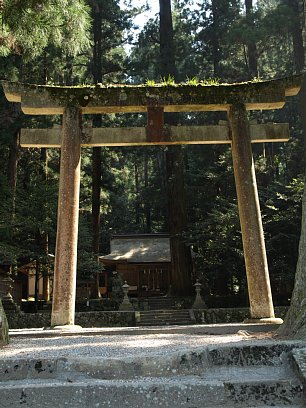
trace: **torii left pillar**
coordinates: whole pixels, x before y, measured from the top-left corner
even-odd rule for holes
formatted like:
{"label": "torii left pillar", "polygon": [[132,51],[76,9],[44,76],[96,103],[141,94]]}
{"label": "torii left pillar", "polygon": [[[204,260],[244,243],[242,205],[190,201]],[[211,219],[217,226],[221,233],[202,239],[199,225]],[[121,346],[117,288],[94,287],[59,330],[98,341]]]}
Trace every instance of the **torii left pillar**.
{"label": "torii left pillar", "polygon": [[81,142],[81,114],[79,109],[75,107],[66,107],[63,114],[62,125],[61,145],[60,176],[58,203],[57,230],[55,260],[54,275],[51,326],[64,326],[67,328],[74,326],[76,286],[77,247],[78,235],[79,202],[80,180]]}

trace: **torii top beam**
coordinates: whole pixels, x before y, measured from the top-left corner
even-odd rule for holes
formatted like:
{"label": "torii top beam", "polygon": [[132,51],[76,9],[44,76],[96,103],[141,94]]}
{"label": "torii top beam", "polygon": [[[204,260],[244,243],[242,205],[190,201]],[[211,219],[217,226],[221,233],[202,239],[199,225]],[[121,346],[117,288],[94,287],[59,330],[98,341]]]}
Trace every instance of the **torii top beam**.
{"label": "torii top beam", "polygon": [[42,115],[63,114],[64,108],[70,106],[79,107],[82,114],[96,114],[124,112],[128,113],[139,112],[145,112],[151,107],[163,107],[165,112],[219,111],[227,111],[232,104],[240,103],[244,104],[247,110],[255,110],[278,109],[284,106],[286,97],[295,95],[300,91],[303,75],[296,75],[287,78],[258,82],[248,82],[235,84],[205,85],[200,83],[196,85],[175,84],[171,85],[115,85],[105,86],[101,85],[73,87],[49,86],[44,86],[5,81],[1,81],[8,101],[21,103],[21,108],[25,114]]}

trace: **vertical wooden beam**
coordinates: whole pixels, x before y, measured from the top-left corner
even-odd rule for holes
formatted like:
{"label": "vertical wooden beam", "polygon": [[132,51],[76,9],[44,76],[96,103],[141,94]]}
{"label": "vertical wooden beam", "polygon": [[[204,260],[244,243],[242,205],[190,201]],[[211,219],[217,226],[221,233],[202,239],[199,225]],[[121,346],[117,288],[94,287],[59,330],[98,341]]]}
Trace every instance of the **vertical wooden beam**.
{"label": "vertical wooden beam", "polygon": [[274,312],[265,246],[261,215],[257,187],[254,164],[251,147],[250,132],[245,106],[241,103],[237,103],[231,107],[228,113],[230,124],[232,140],[232,149],[233,163],[241,227],[246,269],[250,304],[250,311],[252,319],[274,318]]}
{"label": "vertical wooden beam", "polygon": [[46,301],[50,301],[50,280],[49,275],[45,275],[44,277],[43,275],[43,299]]}
{"label": "vertical wooden beam", "polygon": [[166,129],[164,129],[164,107],[151,107],[151,106],[147,108],[147,117],[146,138],[147,142],[158,142],[160,143],[169,140],[169,135]]}
{"label": "vertical wooden beam", "polygon": [[53,290],[53,300],[51,322],[52,326],[74,325],[76,283],[77,247],[79,207],[80,171],[80,159],[81,155],[80,134],[80,112],[78,108],[70,107],[65,109],[63,116],[61,144],[60,178],[58,204],[57,233],[55,259],[54,279]]}

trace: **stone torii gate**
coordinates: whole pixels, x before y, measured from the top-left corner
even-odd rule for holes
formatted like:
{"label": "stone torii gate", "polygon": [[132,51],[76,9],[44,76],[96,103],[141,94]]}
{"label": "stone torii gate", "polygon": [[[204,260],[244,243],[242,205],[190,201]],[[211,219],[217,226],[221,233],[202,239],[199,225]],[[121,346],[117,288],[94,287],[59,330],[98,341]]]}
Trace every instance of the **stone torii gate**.
{"label": "stone torii gate", "polygon": [[[74,326],[79,199],[81,146],[115,146],[232,143],[233,164],[246,268],[250,306],[251,319],[272,322],[276,321],[274,313],[255,173],[251,146],[251,142],[265,142],[286,141],[289,137],[288,124],[269,124],[265,125],[249,124],[247,116],[247,110],[279,109],[284,106],[286,97],[296,95],[301,87],[302,75],[264,82],[211,86],[198,85],[148,86],[130,86],[126,85],[69,87],[43,86],[1,81],[7,99],[12,102],[21,103],[23,113],[33,115],[63,115],[61,129],[24,129],[21,135],[21,147],[61,147],[60,179],[59,188],[57,234],[55,260],[53,298],[51,326]],[[105,114],[118,112],[147,112],[148,121],[146,128],[120,128],[82,129],[82,114]],[[194,112],[197,111],[227,111],[229,125],[213,126],[183,126],[171,127],[164,124],[164,112]]]}

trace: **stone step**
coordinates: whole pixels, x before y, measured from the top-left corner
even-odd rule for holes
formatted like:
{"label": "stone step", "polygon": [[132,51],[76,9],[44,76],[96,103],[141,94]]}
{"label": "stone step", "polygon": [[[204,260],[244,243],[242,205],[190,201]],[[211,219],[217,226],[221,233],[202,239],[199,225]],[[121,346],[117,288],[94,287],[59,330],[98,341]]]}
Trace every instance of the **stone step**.
{"label": "stone step", "polygon": [[174,325],[180,325],[182,326],[186,325],[190,325],[194,323],[190,318],[191,317],[180,317],[182,318],[174,317],[160,317],[156,316],[158,317],[146,318],[142,318],[136,323],[140,326],[153,326]]}
{"label": "stone step", "polygon": [[48,358],[19,358],[15,356],[0,360],[0,408],[7,408],[21,406],[35,408],[74,407],[143,408],[147,407],[154,408],[164,407],[173,408],[181,407],[192,408],[219,408],[223,407],[236,408],[290,407],[299,408],[306,406],[303,383],[292,367],[304,358],[298,347],[304,347],[288,342],[275,342],[271,339],[259,342],[210,345],[189,350],[148,356],[145,352],[136,356],[132,354],[119,357],[107,356],[103,357],[77,354],[68,357]]}
{"label": "stone step", "polygon": [[163,314],[164,315],[184,315],[189,314],[189,310],[188,309],[174,310],[160,309],[156,309],[158,310],[145,311],[141,311],[140,314],[147,315]]}
{"label": "stone step", "polygon": [[133,355],[122,357],[91,357],[90,355],[65,358],[14,358],[0,359],[0,382],[21,380],[30,378],[35,379],[57,378],[60,373],[85,373],[91,377],[106,379],[127,379],[146,376],[155,377],[163,377],[175,374],[182,375],[196,375],[204,379],[217,379],[225,381],[229,381],[235,378],[240,378],[258,380],[266,378],[264,373],[268,372],[268,378],[284,379],[294,377],[292,351],[295,356],[299,350],[297,346],[286,342],[275,343],[268,341],[259,344],[227,345],[210,346],[183,352],[173,352],[160,356]]}
{"label": "stone step", "polygon": [[155,315],[151,316],[140,316],[141,322],[146,321],[158,322],[161,321],[168,321],[168,322],[180,320],[187,321],[191,321],[191,319],[189,315],[175,316],[177,315],[167,315],[169,316],[163,315]]}
{"label": "stone step", "polygon": [[147,300],[149,304],[163,303],[167,303],[174,304],[174,300],[173,298],[163,297],[157,297],[153,298],[148,298]]}
{"label": "stone step", "polygon": [[207,353],[208,353],[207,357],[210,364],[221,366],[238,366],[259,365],[274,366],[280,364],[288,364],[288,358],[292,360],[291,353],[293,349],[298,349],[297,345],[294,345],[289,342],[275,343],[268,341],[257,344],[252,344],[241,347],[237,344],[236,346],[220,345],[217,347],[209,347]]}
{"label": "stone step", "polygon": [[192,324],[192,322],[184,320],[180,320],[176,321],[157,321],[159,322],[153,321],[155,322],[149,321],[143,321],[145,322],[138,323],[139,327],[148,327],[167,326],[187,326]]}
{"label": "stone step", "polygon": [[173,298],[157,297],[156,297],[154,298],[148,298],[148,305],[150,310],[173,309],[175,305]]}
{"label": "stone step", "polygon": [[137,317],[137,323],[140,325],[148,325],[146,326],[153,325],[178,325],[193,324],[195,319],[192,319],[189,310],[157,310],[153,311],[140,312]]}
{"label": "stone step", "polygon": [[283,406],[301,405],[305,402],[301,385],[298,381],[293,380],[280,382],[275,382],[271,380],[267,382],[249,382],[244,384],[234,383],[225,383],[215,380],[206,381],[195,376],[183,377],[178,376],[170,378],[139,378],[131,380],[116,380],[76,379],[68,375],[61,380],[56,379],[45,381],[40,380],[10,381],[0,384],[0,406],[7,408],[21,405],[25,407],[85,407],[106,407],[113,408],[130,407],[137,408],[150,406],[150,408],[165,407],[171,408],[184,407],[191,407],[200,408],[210,406],[227,406],[235,405],[239,407]]}
{"label": "stone step", "polygon": [[225,382],[237,381],[240,379],[255,381],[268,381],[272,378],[278,381],[289,380],[295,377],[293,370],[288,365],[282,365],[270,367],[265,365],[261,366],[236,367],[226,366],[208,366],[186,354],[173,358],[166,356],[161,360],[146,357],[138,358],[129,358],[121,359],[89,357],[50,360],[46,359],[34,360],[29,360],[23,359],[1,361],[0,371],[2,372],[0,384],[10,381],[35,380],[55,379],[64,376],[72,376],[86,375],[87,377],[107,380],[114,379],[127,380],[142,377],[170,377],[174,375],[187,376],[194,375],[203,380],[213,380]]}

